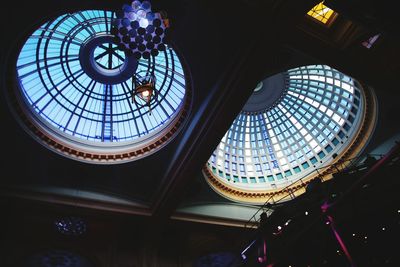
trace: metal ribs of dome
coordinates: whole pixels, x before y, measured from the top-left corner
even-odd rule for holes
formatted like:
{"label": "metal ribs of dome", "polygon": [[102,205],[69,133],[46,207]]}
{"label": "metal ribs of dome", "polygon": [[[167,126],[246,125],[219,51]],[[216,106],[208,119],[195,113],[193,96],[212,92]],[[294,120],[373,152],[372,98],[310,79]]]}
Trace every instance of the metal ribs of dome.
{"label": "metal ribs of dome", "polygon": [[[238,115],[203,169],[207,181],[217,192],[230,199],[240,201],[262,203],[272,195],[280,192],[297,181],[303,188],[311,178],[315,176],[315,170],[328,166],[341,158],[349,147],[359,136],[360,130],[364,123],[366,107],[365,92],[356,81],[340,72],[325,65],[311,65],[292,69],[283,74],[287,77],[285,92],[278,102],[260,112],[242,112]],[[368,138],[368,134],[362,138]]]}
{"label": "metal ribs of dome", "polygon": [[[176,133],[186,116],[190,104],[191,94],[183,64],[171,46],[154,58],[137,60],[136,65],[132,58],[117,49],[110,37],[111,22],[115,15],[112,11],[88,10],[62,15],[42,25],[27,39],[18,56],[16,67],[20,87],[10,95],[18,99],[19,105],[16,109],[25,126],[34,137],[44,141],[48,147],[62,154],[83,161],[99,163],[115,163],[137,159],[155,152],[168,142]],[[132,84],[132,74],[139,78],[145,77],[153,67],[157,81],[158,97],[150,110],[131,101]],[[88,62],[82,59],[82,55],[94,57]]]}

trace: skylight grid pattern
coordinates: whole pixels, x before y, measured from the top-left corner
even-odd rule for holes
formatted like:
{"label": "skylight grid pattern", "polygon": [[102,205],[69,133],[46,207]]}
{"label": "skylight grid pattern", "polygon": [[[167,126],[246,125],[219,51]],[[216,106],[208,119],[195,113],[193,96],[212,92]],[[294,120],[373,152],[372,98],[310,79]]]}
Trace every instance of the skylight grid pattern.
{"label": "skylight grid pattern", "polygon": [[[117,84],[107,84],[96,81],[87,75],[82,68],[79,58],[81,46],[89,39],[95,36],[109,35],[111,22],[114,14],[108,11],[90,10],[61,16],[52,21],[44,24],[29,37],[21,50],[17,63],[17,71],[21,90],[28,105],[37,117],[63,133],[84,140],[104,143],[113,142],[132,141],[153,133],[159,129],[166,127],[171,120],[175,117],[182,106],[186,87],[183,68],[173,48],[168,48],[157,56],[149,59],[140,59],[136,73],[138,77],[145,76],[154,65],[157,82],[158,98],[150,110],[139,106],[131,100],[132,86],[132,78]],[[124,52],[115,52],[112,63],[112,68],[117,68],[123,64]],[[99,57],[97,63],[103,66],[107,65],[106,59]],[[101,51],[96,51],[95,56],[101,55]]]}
{"label": "skylight grid pattern", "polygon": [[215,177],[238,188],[247,188],[279,189],[309,174],[315,169],[330,164],[334,153],[340,154],[344,150],[359,128],[363,105],[363,100],[360,89],[356,85],[353,79],[327,66],[321,65],[312,65],[289,70],[286,74],[287,92],[278,105],[267,107],[265,111],[256,113],[242,112],[238,115],[207,163]]}
{"label": "skylight grid pattern", "polygon": [[335,12],[331,9],[325,5],[324,6],[324,1],[322,1],[311,9],[307,14],[308,15],[320,22],[324,24],[328,24],[329,20],[332,19],[333,16]]}

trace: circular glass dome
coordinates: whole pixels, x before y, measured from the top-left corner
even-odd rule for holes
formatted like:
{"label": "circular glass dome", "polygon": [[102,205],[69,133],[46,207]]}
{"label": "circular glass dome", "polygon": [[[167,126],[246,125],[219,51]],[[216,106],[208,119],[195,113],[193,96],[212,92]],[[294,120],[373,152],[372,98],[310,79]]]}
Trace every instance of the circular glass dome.
{"label": "circular glass dome", "polygon": [[[190,99],[190,91],[187,85],[187,77],[182,63],[175,50],[170,46],[158,55],[149,59],[138,59],[118,49],[113,40],[113,36],[110,32],[112,20],[115,16],[114,12],[98,10],[88,10],[60,16],[42,25],[27,39],[18,56],[16,67],[19,86],[17,93],[23,119],[28,130],[55,151],[82,161],[111,163],[138,159],[156,151],[164,145],[174,136],[187,113]],[[134,99],[135,81],[144,80],[151,75],[155,80],[155,92],[149,107],[142,99]]]}
{"label": "circular glass dome", "polygon": [[370,133],[359,134],[366,126],[366,110],[371,108],[366,100],[366,91],[353,79],[326,65],[312,65],[291,69],[286,72],[277,74],[262,81],[262,89],[260,83],[230,127],[208,161],[203,171],[208,182],[217,192],[232,200],[255,203],[263,203],[268,200],[277,201],[283,197],[279,194],[289,193],[288,189],[304,189],[307,183],[340,159],[359,152],[361,148],[356,148],[356,143],[361,144],[368,137]]}

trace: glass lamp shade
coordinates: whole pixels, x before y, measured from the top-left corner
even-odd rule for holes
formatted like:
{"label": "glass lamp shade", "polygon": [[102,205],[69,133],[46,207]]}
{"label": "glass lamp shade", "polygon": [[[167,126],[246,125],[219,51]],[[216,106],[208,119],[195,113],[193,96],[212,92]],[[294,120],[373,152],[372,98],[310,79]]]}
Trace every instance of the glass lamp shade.
{"label": "glass lamp shade", "polygon": [[149,83],[140,86],[136,88],[136,95],[141,98],[141,99],[147,103],[150,103],[151,99],[153,95],[154,87],[151,83]]}

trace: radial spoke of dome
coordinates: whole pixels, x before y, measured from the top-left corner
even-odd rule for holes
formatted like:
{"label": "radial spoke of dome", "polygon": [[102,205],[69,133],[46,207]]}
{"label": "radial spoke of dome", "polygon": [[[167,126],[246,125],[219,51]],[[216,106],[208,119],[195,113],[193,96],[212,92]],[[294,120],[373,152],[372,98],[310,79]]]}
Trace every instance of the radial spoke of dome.
{"label": "radial spoke of dome", "polygon": [[119,59],[119,60],[124,61],[125,60],[120,54],[115,51],[111,51],[113,52],[109,54],[112,55],[113,55]]}
{"label": "radial spoke of dome", "polygon": [[81,20],[74,14],[70,14],[70,17],[76,20],[79,25],[89,33],[89,35],[95,35],[96,33],[96,31],[90,23],[84,22],[88,19],[81,13],[83,12],[78,13],[82,20]]}
{"label": "radial spoke of dome", "polygon": [[[68,88],[68,84],[66,84],[63,88],[59,89],[56,94],[53,95],[53,99],[52,97],[47,103],[39,112],[39,113],[43,113],[43,112],[51,101],[56,101],[59,105],[64,106],[62,103],[57,100],[56,96],[61,94],[64,89]],[[79,70],[74,74],[79,73],[78,77],[84,74],[85,73],[81,70]],[[46,88],[47,91],[46,94],[50,93],[50,89]],[[57,85],[56,85],[51,88],[53,89],[57,88]],[[65,78],[64,81],[69,79]],[[37,102],[33,104],[37,104],[38,101],[35,101]],[[61,84],[62,82],[58,83]]]}
{"label": "radial spoke of dome", "polygon": [[108,54],[109,54],[108,51],[105,51],[101,53],[94,57],[95,60],[97,60],[103,57]]}
{"label": "radial spoke of dome", "polygon": [[[134,116],[135,112],[138,108],[138,106],[137,106],[135,101],[134,103],[136,108],[134,109],[131,101],[129,100],[131,99],[130,97],[126,97],[126,101],[128,102],[128,105],[130,108],[133,119],[133,120],[135,127],[136,131],[140,136],[140,131],[137,122],[137,118],[138,117]],[[127,96],[130,95],[130,90],[127,90],[129,87],[127,83],[128,82],[123,82],[121,85],[124,91]]]}
{"label": "radial spoke of dome", "polygon": [[[76,132],[79,124],[83,116],[84,111],[87,110],[86,108],[89,101],[91,95],[95,87],[96,83],[93,79],[88,85],[88,88],[92,88],[89,90],[89,94],[88,94],[84,103],[83,106],[79,107],[81,108],[81,111],[79,115],[78,114],[78,119],[75,126],[73,131],[73,135],[75,135]],[[78,105],[76,105],[74,110],[74,114],[75,112],[78,107]],[[82,98],[78,101],[80,102],[82,99],[84,95],[83,93],[81,97]],[[65,128],[67,128],[69,123],[68,121]],[[91,86],[92,82],[94,84]]]}

